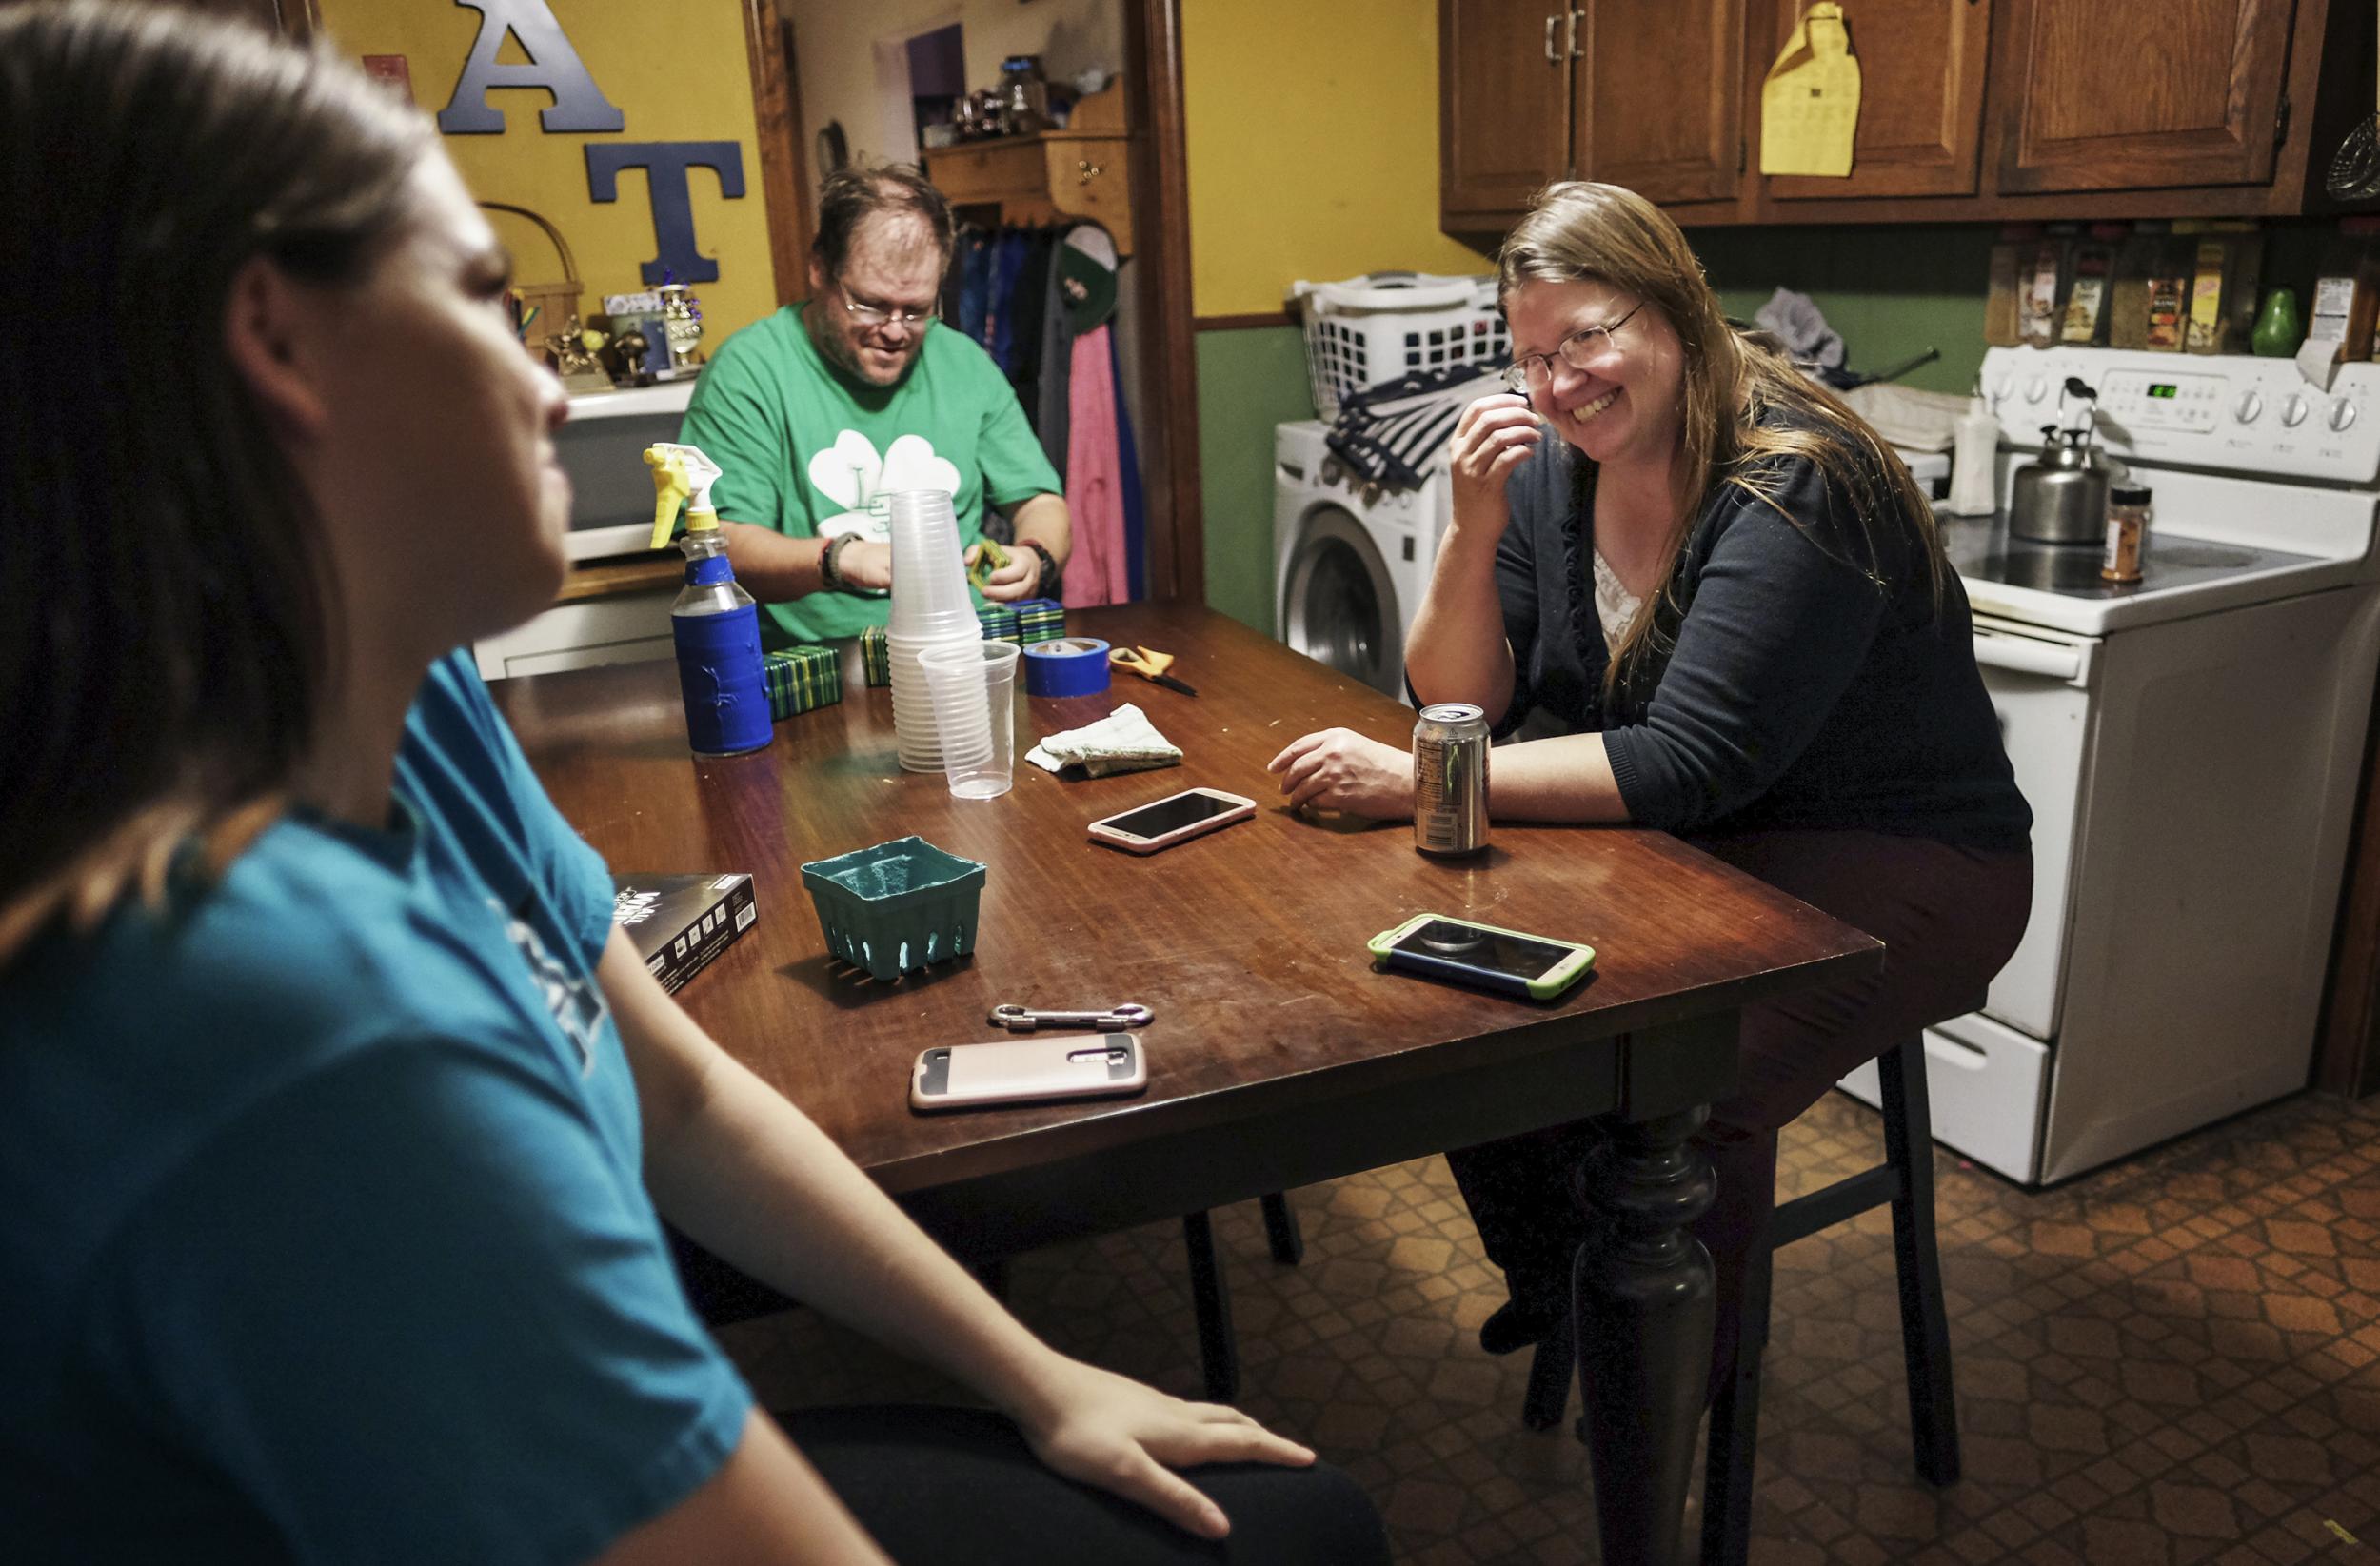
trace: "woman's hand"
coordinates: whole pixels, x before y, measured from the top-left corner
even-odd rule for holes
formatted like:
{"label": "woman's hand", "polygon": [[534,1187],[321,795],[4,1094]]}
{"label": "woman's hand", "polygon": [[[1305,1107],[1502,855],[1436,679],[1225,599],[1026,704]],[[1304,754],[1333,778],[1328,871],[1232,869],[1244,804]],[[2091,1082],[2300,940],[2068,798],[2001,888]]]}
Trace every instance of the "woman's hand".
{"label": "woman's hand", "polygon": [[[1021,544],[1006,548],[1006,564],[990,571],[982,588],[983,598],[993,602],[1012,602],[1034,596],[1040,586],[1041,568],[1040,556],[1033,550]],[[968,547],[962,562],[970,570],[976,565],[984,546],[980,543]]]}
{"label": "woman's hand", "polygon": [[1510,515],[1505,491],[1510,475],[1526,460],[1543,438],[1541,424],[1524,397],[1510,392],[1492,394],[1471,403],[1459,416],[1450,443],[1452,523],[1456,528],[1480,527],[1499,537]]}
{"label": "woman's hand", "polygon": [[1217,1503],[1171,1470],[1200,1464],[1253,1461],[1302,1467],[1314,1462],[1313,1451],[1269,1432],[1244,1414],[1218,1404],[1188,1402],[1098,1367],[1053,1356],[1056,1363],[1036,1388],[1036,1400],[1047,1412],[1015,1416],[1030,1447],[1046,1465],[1061,1476],[1136,1502],[1194,1535],[1212,1539],[1227,1536],[1230,1523]]}
{"label": "woman's hand", "polygon": [[1409,753],[1341,727],[1304,735],[1288,745],[1268,763],[1268,772],[1282,774],[1280,788],[1293,807],[1308,804],[1380,819],[1400,819],[1412,815],[1414,792],[1413,762]]}

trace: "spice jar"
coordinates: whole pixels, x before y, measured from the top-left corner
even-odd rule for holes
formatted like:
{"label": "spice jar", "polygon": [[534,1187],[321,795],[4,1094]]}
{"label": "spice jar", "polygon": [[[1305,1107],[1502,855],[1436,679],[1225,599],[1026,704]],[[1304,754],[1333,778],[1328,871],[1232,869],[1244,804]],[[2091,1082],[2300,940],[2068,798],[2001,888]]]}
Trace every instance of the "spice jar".
{"label": "spice jar", "polygon": [[2152,490],[2145,486],[2118,485],[2109,490],[2105,551],[2100,575],[2106,582],[2121,584],[2138,583],[2142,578],[2141,562],[2147,529],[2152,519]]}

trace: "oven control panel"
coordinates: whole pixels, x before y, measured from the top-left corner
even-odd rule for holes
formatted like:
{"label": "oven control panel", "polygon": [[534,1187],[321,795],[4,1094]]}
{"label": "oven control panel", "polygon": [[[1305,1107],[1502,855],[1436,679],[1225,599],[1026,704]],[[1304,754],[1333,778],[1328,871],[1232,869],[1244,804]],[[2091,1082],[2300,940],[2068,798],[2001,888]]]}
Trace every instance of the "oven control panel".
{"label": "oven control panel", "polygon": [[2380,364],[2341,365],[2327,388],[2303,376],[2293,360],[2071,347],[1990,349],[1980,382],[2007,442],[2020,450],[2040,446],[2042,426],[2060,422],[2062,397],[2069,421],[2078,401],[2066,390],[2071,377],[2092,388],[2099,443],[2118,456],[2228,470],[2364,485],[2380,478]]}

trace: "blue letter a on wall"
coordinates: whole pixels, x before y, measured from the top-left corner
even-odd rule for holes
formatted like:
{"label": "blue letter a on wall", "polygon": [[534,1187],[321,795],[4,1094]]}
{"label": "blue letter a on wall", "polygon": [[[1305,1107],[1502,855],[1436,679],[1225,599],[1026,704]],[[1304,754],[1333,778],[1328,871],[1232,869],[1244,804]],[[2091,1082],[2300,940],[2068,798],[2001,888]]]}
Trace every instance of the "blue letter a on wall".
{"label": "blue letter a on wall", "polygon": [[[457,5],[481,11],[482,23],[448,106],[436,116],[439,129],[446,133],[502,133],[506,124],[503,113],[486,105],[485,94],[489,88],[543,88],[554,93],[555,104],[539,114],[545,131],[617,131],[625,129],[625,117],[601,92],[544,0],[456,0]],[[499,64],[496,57],[507,31],[518,38],[530,62],[525,65]]]}

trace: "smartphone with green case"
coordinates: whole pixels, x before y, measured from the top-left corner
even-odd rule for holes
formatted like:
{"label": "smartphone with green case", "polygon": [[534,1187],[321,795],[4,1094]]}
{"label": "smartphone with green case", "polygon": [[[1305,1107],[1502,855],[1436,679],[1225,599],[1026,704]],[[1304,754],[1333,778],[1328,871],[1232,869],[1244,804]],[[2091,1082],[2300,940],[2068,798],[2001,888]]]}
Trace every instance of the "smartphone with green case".
{"label": "smartphone with green case", "polygon": [[1378,935],[1366,944],[1375,958],[1387,965],[1538,1000],[1552,1000],[1578,981],[1592,965],[1596,953],[1592,947],[1426,912]]}

